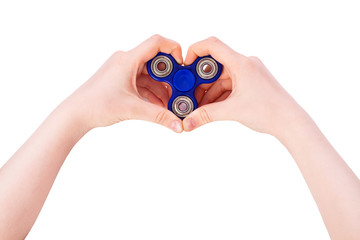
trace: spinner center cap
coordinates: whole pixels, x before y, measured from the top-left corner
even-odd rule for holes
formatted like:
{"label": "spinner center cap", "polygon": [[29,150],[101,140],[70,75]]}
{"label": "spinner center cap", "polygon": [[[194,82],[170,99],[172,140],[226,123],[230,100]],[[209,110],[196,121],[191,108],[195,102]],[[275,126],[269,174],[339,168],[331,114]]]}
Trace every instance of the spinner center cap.
{"label": "spinner center cap", "polygon": [[194,87],[195,83],[195,77],[193,73],[189,70],[185,69],[181,69],[175,73],[173,80],[173,84],[176,89],[180,91],[185,92],[190,90]]}

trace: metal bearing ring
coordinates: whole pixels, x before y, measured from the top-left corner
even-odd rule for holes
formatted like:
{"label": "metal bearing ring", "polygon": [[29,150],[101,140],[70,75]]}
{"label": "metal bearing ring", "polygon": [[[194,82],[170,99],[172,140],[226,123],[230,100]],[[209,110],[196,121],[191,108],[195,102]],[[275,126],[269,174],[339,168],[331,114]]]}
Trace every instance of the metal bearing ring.
{"label": "metal bearing ring", "polygon": [[215,77],[218,72],[218,66],[215,60],[211,58],[207,57],[206,57],[204,58],[203,58],[197,63],[196,68],[197,74],[203,79],[211,79]]}
{"label": "metal bearing ring", "polygon": [[175,98],[172,104],[172,111],[179,117],[184,118],[194,110],[194,106],[193,102],[189,97],[185,96],[177,96],[179,97]]}
{"label": "metal bearing ring", "polygon": [[166,56],[161,55],[153,59],[151,63],[151,70],[154,75],[158,77],[167,77],[171,73],[173,68],[173,64],[171,60]]}

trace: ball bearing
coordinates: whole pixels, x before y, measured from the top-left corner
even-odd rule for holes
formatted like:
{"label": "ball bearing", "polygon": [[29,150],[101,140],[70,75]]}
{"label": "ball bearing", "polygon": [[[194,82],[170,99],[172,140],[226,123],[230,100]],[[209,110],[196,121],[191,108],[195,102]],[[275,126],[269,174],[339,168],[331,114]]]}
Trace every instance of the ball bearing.
{"label": "ball bearing", "polygon": [[192,100],[189,97],[185,96],[177,96],[179,97],[175,98],[172,104],[172,110],[175,114],[176,115],[183,118],[190,114],[194,109],[194,105]]}
{"label": "ball bearing", "polygon": [[172,61],[166,56],[162,55],[154,58],[151,63],[151,70],[154,75],[158,77],[167,77],[171,73],[173,68],[173,64]]}
{"label": "ball bearing", "polygon": [[206,80],[214,78],[218,72],[218,65],[215,60],[209,57],[204,57],[206,58],[202,58],[197,64],[196,67],[196,71],[199,77]]}

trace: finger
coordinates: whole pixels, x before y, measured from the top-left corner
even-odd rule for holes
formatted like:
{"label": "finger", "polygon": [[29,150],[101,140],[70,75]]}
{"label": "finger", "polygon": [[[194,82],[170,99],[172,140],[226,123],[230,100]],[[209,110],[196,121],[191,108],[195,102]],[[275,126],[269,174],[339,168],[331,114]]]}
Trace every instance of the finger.
{"label": "finger", "polygon": [[183,62],[181,47],[178,43],[172,40],[163,37],[159,35],[153,35],[153,36],[146,40],[138,46],[130,51],[134,54],[135,60],[140,65],[145,63],[155,56],[158,52],[163,52],[169,54],[170,54],[174,57],[178,64],[182,64]]}
{"label": "finger", "polygon": [[210,103],[214,102],[216,99],[220,97],[223,93],[232,89],[232,81],[229,79],[225,80],[216,81],[210,88],[209,88],[199,104],[201,106]]}
{"label": "finger", "polygon": [[215,83],[210,83],[208,84],[202,84],[198,86],[195,90],[195,97],[198,103],[200,103],[202,99],[207,92],[207,90]]}
{"label": "finger", "polygon": [[168,90],[164,85],[157,81],[145,76],[140,76],[137,80],[137,87],[142,87],[147,89],[153,93],[158,98],[163,102],[165,106],[166,106],[168,102],[171,95],[169,95]]}
{"label": "finger", "polygon": [[205,56],[210,55],[223,64],[229,66],[233,66],[236,61],[237,61],[239,56],[242,58],[246,58],[246,57],[236,52],[218,39],[214,37],[209,38],[204,40],[196,43],[190,46],[188,50],[186,58],[184,62],[185,65],[189,65],[194,62],[197,57]]}
{"label": "finger", "polygon": [[194,94],[196,99],[198,103],[200,103],[202,99],[205,94],[205,90],[199,86],[199,87],[196,88]]}
{"label": "finger", "polygon": [[132,109],[133,111],[133,119],[136,119],[148,121],[163,125],[163,126],[167,127],[176,132],[179,133],[183,131],[182,122],[179,118],[167,109],[166,108],[155,105],[148,102],[142,101],[139,99],[137,99],[135,104]]}
{"label": "finger", "polygon": [[227,91],[223,93],[220,97],[215,100],[215,102],[219,102],[224,100],[228,98],[232,91]]}
{"label": "finger", "polygon": [[229,120],[228,116],[230,116],[231,110],[230,108],[231,104],[229,104],[227,100],[224,101],[210,104],[202,106],[203,107],[198,108],[194,111],[187,117],[183,120],[183,126],[185,131],[191,131],[205,124],[215,121],[224,120]]}
{"label": "finger", "polygon": [[151,85],[151,84],[147,86],[146,85],[146,90],[147,89],[151,92],[159,99],[160,99],[164,106],[167,106],[168,102],[170,98],[169,96],[166,88],[160,85],[160,86]]}
{"label": "finger", "polygon": [[168,96],[172,96],[172,89],[169,84],[165,82],[161,82],[161,83],[166,89],[168,93]]}
{"label": "finger", "polygon": [[147,100],[152,103],[162,107],[166,106],[161,99],[160,99],[150,91],[146,88],[142,87],[138,87],[138,91],[141,97],[146,99],[143,100]]}

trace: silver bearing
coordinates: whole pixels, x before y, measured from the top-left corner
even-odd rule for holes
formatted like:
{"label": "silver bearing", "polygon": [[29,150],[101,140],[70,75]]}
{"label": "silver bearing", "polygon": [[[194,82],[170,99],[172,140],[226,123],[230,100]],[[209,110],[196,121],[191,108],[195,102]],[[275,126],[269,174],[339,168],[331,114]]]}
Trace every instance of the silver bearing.
{"label": "silver bearing", "polygon": [[[171,60],[166,56],[161,55],[154,58],[151,63],[151,70],[154,75],[158,77],[165,77],[169,75],[172,71],[173,67],[173,64]],[[159,69],[159,65],[161,64],[165,64],[165,65],[164,69]]]}
{"label": "silver bearing", "polygon": [[186,96],[179,96],[173,101],[172,106],[172,111],[179,117],[185,118],[183,117],[185,117],[193,111],[194,107],[193,101],[188,97]]}
{"label": "silver bearing", "polygon": [[205,57],[200,60],[199,61],[196,66],[196,71],[200,78],[205,79],[211,79],[215,77],[215,76],[218,72],[218,65],[215,60],[209,57]]}

